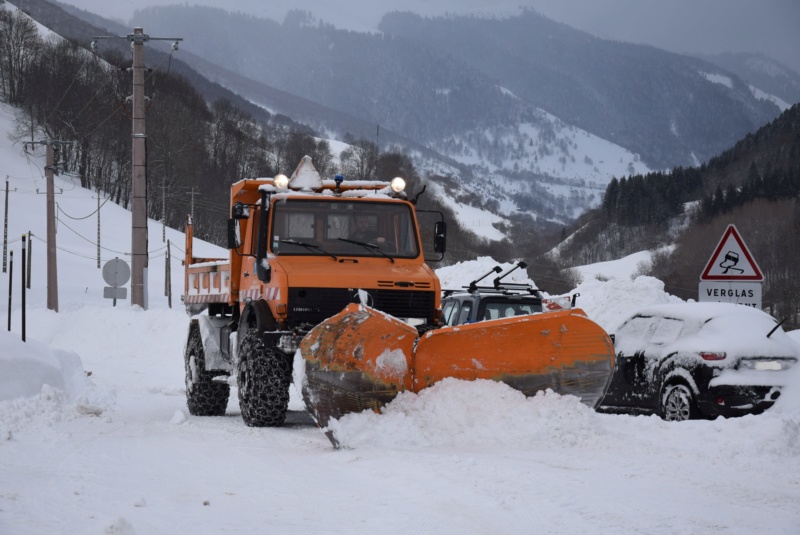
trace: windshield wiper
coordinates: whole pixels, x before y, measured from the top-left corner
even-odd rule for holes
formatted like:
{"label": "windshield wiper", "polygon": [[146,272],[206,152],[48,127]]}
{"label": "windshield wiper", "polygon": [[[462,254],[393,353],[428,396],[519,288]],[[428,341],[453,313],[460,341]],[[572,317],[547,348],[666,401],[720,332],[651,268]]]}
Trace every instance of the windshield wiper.
{"label": "windshield wiper", "polygon": [[391,256],[382,251],[378,245],[370,243],[354,240],[339,237],[338,240],[358,245],[363,247],[369,250],[373,250],[378,252],[383,256],[389,259],[393,263],[395,263],[395,259]]}
{"label": "windshield wiper", "polygon": [[281,239],[280,243],[300,246],[310,250],[316,250],[321,252],[324,254],[329,256],[338,262],[338,257],[326,251],[320,246],[316,244],[313,244],[292,239]]}

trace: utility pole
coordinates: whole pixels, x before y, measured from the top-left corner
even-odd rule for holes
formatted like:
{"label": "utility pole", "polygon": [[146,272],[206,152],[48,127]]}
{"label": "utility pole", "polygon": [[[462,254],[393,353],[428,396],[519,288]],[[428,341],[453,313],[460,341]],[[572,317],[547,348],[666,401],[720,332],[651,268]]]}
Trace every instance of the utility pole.
{"label": "utility pole", "polygon": [[186,193],[191,196],[191,208],[190,212],[192,217],[192,220],[194,220],[194,196],[196,195],[200,195],[199,191],[195,193],[195,186],[192,186],[191,191]]}
{"label": "utility pole", "polygon": [[[183,38],[154,38],[144,33],[143,28],[135,27],[132,34],[125,37],[132,45],[133,52],[132,71],[133,75],[132,92],[132,237],[131,304],[147,309],[146,288],[146,273],[148,265],[147,242],[147,195],[146,172],[145,97],[144,90],[145,78],[144,55],[144,43],[151,40],[174,40],[173,50],[177,48],[177,44]],[[91,47],[95,50],[97,39],[114,38],[106,36],[95,37]]]}
{"label": "utility pole", "polygon": [[5,201],[4,222],[3,245],[3,261],[2,272],[5,273],[7,272],[7,247],[8,243],[7,239],[8,219],[8,207],[9,185],[9,178],[7,174],[5,185]]}
{"label": "utility pole", "polygon": [[376,148],[375,155],[374,168],[375,178],[377,178],[378,168],[378,162],[380,151],[380,143],[379,139],[380,133],[380,127],[378,123],[376,126]]}
{"label": "utility pole", "polygon": [[98,184],[97,193],[97,268],[100,269],[101,267],[101,227],[100,210],[101,206],[100,201],[99,185]]}
{"label": "utility pole", "polygon": [[26,288],[29,289],[31,288],[31,280],[32,258],[32,241],[33,235],[29,230],[28,232],[28,240],[27,261],[26,284]]}
{"label": "utility pole", "polygon": [[25,289],[26,267],[25,261],[26,259],[26,235],[22,234],[22,249],[21,286],[21,329],[22,341],[26,342],[26,293]]}
{"label": "utility pole", "polygon": [[172,299],[171,276],[171,245],[170,240],[167,240],[167,245],[165,265],[165,294],[168,298],[168,306],[171,310],[172,306]]}
{"label": "utility pole", "polygon": [[58,313],[58,293],[56,255],[55,203],[54,194],[55,147],[73,143],[68,141],[47,140],[35,142],[23,142],[27,145],[45,145],[47,150],[45,171],[46,177],[46,207],[47,229],[47,308]]}
{"label": "utility pole", "polygon": [[52,144],[47,144],[47,163],[46,169],[47,189],[46,205],[47,215],[47,304],[48,309],[58,312],[58,292],[57,281],[56,250],[55,212],[54,189],[54,178],[53,174],[54,164],[54,153]]}
{"label": "utility pole", "polygon": [[13,249],[10,253],[9,276],[8,304],[8,332],[11,332],[12,322],[12,305],[13,283]]}
{"label": "utility pole", "polygon": [[143,48],[146,37],[141,27],[134,29],[129,39],[132,43],[133,55],[132,135],[132,166],[133,170],[132,183],[132,260],[131,303],[145,308],[145,275],[148,263],[147,246],[147,216],[146,211],[147,193],[146,188],[145,101],[144,89],[145,75]]}
{"label": "utility pole", "polygon": [[166,241],[166,199],[167,201],[166,193],[167,189],[166,185],[168,169],[169,152],[167,158],[167,162],[164,162],[164,177],[162,181],[162,243]]}

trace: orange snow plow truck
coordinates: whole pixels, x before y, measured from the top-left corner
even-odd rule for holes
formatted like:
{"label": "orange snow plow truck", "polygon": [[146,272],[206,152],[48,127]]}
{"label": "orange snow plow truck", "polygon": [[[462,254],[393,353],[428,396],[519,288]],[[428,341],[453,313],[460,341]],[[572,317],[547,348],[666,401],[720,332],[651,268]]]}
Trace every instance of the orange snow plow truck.
{"label": "orange snow plow truck", "polygon": [[[229,257],[224,259],[195,258],[192,253],[192,225],[187,223],[184,303],[191,318],[185,353],[187,406],[192,415],[224,415],[231,385],[237,386],[241,415],[248,426],[279,426],[285,421],[292,378],[307,408],[320,427],[327,428],[329,420],[351,412],[379,409],[402,391],[416,392],[446,378],[499,380],[528,395],[550,388],[559,393],[576,395],[593,407],[603,395],[613,369],[614,347],[606,332],[578,308],[496,319],[449,327],[442,322],[440,281],[425,261],[414,201],[407,199],[402,178],[390,182],[322,180],[306,156],[290,178],[280,174],[273,179],[242,180],[232,185],[228,231]],[[433,234],[433,255],[444,255],[447,227],[437,211]]]}

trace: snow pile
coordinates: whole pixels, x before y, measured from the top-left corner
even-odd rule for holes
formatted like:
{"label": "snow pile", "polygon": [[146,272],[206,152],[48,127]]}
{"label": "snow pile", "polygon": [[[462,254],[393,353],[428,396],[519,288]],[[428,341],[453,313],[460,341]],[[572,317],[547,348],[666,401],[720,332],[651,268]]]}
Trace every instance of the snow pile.
{"label": "snow pile", "polygon": [[23,342],[16,335],[3,331],[0,335],[0,440],[9,439],[11,435],[35,421],[47,424],[68,420],[85,415],[100,415],[108,404],[108,397],[97,390],[84,371],[80,357],[74,353],[54,348],[33,340]]}
{"label": "snow pile", "polygon": [[613,333],[628,316],[640,307],[659,304],[684,302],[681,299],[664,291],[664,283],[658,279],[647,276],[640,276],[633,280],[627,279],[612,279],[605,281],[594,279],[586,281],[578,285],[574,292],[580,294],[576,302],[576,306],[584,310],[591,319],[599,324],[609,333]]}
{"label": "snow pile", "polygon": [[429,447],[500,446],[510,448],[529,449],[539,443],[556,443],[573,446],[590,442],[601,431],[593,412],[576,397],[559,395],[548,390],[530,398],[504,384],[486,380],[469,382],[448,378],[416,394],[404,391],[379,414],[367,411],[359,414],[350,414],[328,424],[343,447],[357,447],[367,445],[393,448],[414,446]]}
{"label": "snow pile", "polygon": [[7,332],[0,332],[0,355],[4,355],[0,362],[0,401],[33,396],[39,394],[44,384],[67,391],[72,394],[77,394],[86,390],[88,383],[79,356],[73,353],[52,348],[36,341],[23,342],[17,336]]}
{"label": "snow pile", "polygon": [[579,273],[584,281],[590,278],[600,278],[604,279],[617,278],[633,278],[634,274],[651,265],[652,252],[648,251],[640,251],[619,259],[575,267],[573,270]]}
{"label": "snow pile", "polygon": [[[146,312],[136,307],[114,307],[89,304],[54,313],[39,306],[28,311],[27,342],[22,342],[18,333],[0,332],[0,437],[27,427],[36,422],[51,423],[86,416],[99,416],[115,405],[118,390],[149,371],[142,359],[146,355],[162,355],[163,371],[171,375],[182,372],[182,345],[186,330],[187,316],[180,310],[157,309]],[[150,385],[151,392],[174,396],[183,395],[183,390],[166,380],[163,385]],[[95,355],[92,366],[85,366],[81,355]],[[164,343],[168,339],[174,343]]]}
{"label": "snow pile", "polygon": [[347,415],[328,424],[341,446],[347,448],[371,448],[444,450],[469,448],[492,449],[506,452],[516,450],[547,452],[568,450],[627,451],[646,451],[653,455],[701,457],[695,449],[713,449],[718,456],[744,458],[763,454],[800,456],[800,397],[796,392],[776,405],[776,409],[762,415],[713,421],[665,422],[656,416],[642,417],[598,414],[580,402],[577,397],[557,394],[549,390],[528,398],[504,384],[483,380],[470,382],[453,379],[446,379],[418,393],[403,392],[378,414],[370,411]]}
{"label": "snow pile", "polygon": [[[460,290],[467,286],[473,281],[478,279],[489,273],[478,285],[485,286],[491,286],[494,279],[513,268],[517,262],[499,262],[490,257],[480,257],[476,260],[459,262],[453,265],[437,269],[436,273],[440,280],[442,289],[453,290]],[[503,279],[503,282],[530,284],[535,287],[535,283],[529,277],[526,269],[519,268]],[[491,272],[496,266],[500,266],[502,273]]]}

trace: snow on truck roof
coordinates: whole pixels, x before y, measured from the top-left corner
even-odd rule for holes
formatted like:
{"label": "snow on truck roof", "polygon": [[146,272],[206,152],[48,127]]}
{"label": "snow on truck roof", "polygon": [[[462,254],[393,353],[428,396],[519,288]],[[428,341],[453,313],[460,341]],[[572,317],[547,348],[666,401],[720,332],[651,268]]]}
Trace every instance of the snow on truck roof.
{"label": "snow on truck roof", "polygon": [[[258,191],[281,195],[306,195],[311,194],[334,195],[352,198],[371,196],[385,196],[386,198],[405,197],[405,182],[402,178],[396,177],[392,181],[356,180],[346,180],[344,176],[337,174],[333,180],[327,179],[323,180],[314,166],[309,156],[304,156],[290,178],[280,174],[270,178],[258,178],[254,181],[264,182],[258,186]],[[237,184],[249,179],[245,179],[237,182]]]}

